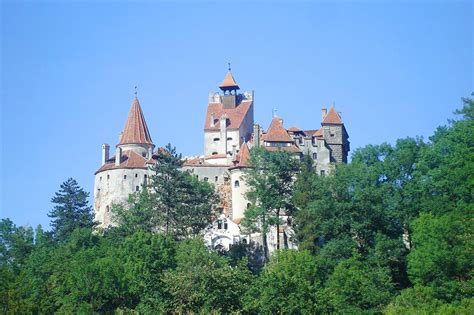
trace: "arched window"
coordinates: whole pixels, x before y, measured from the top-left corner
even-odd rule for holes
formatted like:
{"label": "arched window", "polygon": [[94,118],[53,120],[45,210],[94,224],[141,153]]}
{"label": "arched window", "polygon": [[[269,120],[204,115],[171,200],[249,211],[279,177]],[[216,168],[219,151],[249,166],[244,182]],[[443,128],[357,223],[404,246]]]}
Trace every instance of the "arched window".
{"label": "arched window", "polygon": [[246,209],[247,207],[247,209],[250,208],[251,204],[252,203],[247,203]]}
{"label": "arched window", "polygon": [[312,156],[313,160],[316,160],[317,158],[317,153],[313,153]]}
{"label": "arched window", "polygon": [[218,176],[215,176],[215,182],[219,181],[218,180]]}
{"label": "arched window", "polygon": [[135,175],[135,178],[139,177],[138,176],[137,172]]}
{"label": "arched window", "polygon": [[140,191],[139,190],[139,186],[136,186],[136,192]]}
{"label": "arched window", "polygon": [[234,187],[236,188],[240,187],[240,184],[238,180],[237,179],[234,183]]}
{"label": "arched window", "polygon": [[242,244],[247,244],[247,239],[243,238],[245,239],[242,239]]}

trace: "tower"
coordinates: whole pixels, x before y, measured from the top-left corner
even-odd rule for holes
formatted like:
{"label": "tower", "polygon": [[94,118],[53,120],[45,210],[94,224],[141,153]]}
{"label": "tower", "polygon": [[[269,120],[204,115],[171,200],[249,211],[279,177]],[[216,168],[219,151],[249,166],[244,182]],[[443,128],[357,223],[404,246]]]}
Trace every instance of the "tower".
{"label": "tower", "polygon": [[349,137],[341,118],[340,114],[335,110],[334,106],[332,106],[328,113],[326,108],[322,108],[322,123],[321,121],[323,137],[326,143],[326,145],[331,151],[330,158],[331,156],[330,162],[343,163],[347,163],[347,159],[348,153],[350,149],[350,144],[348,140]]}
{"label": "tower", "polygon": [[204,155],[224,158],[232,156],[232,147],[240,148],[244,142],[250,140],[254,121],[253,110],[253,91],[239,92],[240,88],[234,78],[230,68],[219,86],[220,92],[214,92],[209,94],[207,111],[205,119],[204,130]]}
{"label": "tower", "polygon": [[154,146],[138,99],[135,95],[123,131],[120,135],[119,142],[116,146],[116,150],[114,155],[109,158],[109,144],[102,144],[102,165],[95,173],[94,196],[94,204],[95,220],[99,223],[101,227],[106,227],[112,224],[111,217],[111,208],[114,204],[118,204],[124,202],[128,199],[129,194],[140,190],[147,181],[152,172],[147,168],[155,163],[153,152]]}

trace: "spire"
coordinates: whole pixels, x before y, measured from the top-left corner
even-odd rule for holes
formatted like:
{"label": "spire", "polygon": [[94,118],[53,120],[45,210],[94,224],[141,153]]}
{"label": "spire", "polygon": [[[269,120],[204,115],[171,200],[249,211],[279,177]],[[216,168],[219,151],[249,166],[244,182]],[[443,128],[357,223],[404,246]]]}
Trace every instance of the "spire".
{"label": "spire", "polygon": [[334,106],[332,106],[329,111],[324,117],[322,123],[323,124],[343,124],[340,116],[336,111]]}
{"label": "spire", "polygon": [[152,140],[142,111],[140,104],[137,97],[135,95],[123,132],[119,144],[152,144]]}
{"label": "spire", "polygon": [[228,72],[226,75],[223,81],[220,86],[219,86],[221,90],[225,91],[226,90],[233,90],[240,89],[233,76],[231,71],[230,64],[229,62],[229,65]]}

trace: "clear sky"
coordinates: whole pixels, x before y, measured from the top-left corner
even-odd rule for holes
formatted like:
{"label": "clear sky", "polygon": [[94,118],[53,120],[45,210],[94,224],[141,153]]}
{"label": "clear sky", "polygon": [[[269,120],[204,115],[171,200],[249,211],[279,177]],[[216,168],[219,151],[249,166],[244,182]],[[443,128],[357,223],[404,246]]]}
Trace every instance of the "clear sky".
{"label": "clear sky", "polygon": [[154,143],[159,146],[171,142],[184,155],[201,154],[203,150],[203,129],[208,93],[217,90],[227,70],[227,62],[231,61],[234,77],[243,90],[255,90],[255,120],[267,129],[275,107],[287,127],[294,126],[307,129],[319,128],[321,119],[321,107],[335,103],[345,122],[353,149],[369,144],[394,143],[397,138],[420,135],[426,139],[462,105],[460,99],[474,91],[473,82],[473,3],[469,1],[365,1],[211,2],[86,1],[1,1],[1,151],[0,218],[9,217],[17,224],[49,227],[50,199],[68,177],[74,177],[87,192],[93,189],[94,171],[100,167],[101,143],[109,143],[113,148],[123,127],[133,98],[134,86],[138,84],[138,94]]}

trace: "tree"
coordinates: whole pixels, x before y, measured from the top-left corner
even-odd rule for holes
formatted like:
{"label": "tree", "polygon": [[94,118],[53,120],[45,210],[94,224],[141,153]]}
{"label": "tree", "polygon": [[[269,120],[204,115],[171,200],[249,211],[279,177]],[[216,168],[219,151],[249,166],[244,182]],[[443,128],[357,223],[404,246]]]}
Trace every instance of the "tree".
{"label": "tree", "polygon": [[316,298],[316,293],[322,289],[317,262],[313,256],[307,251],[283,250],[271,257],[270,261],[265,267],[245,296],[244,305],[245,312],[253,314],[313,314],[318,313],[318,302]]}
{"label": "tree", "polygon": [[267,235],[270,226],[276,226],[277,234],[277,251],[280,247],[279,228],[282,222],[281,215],[291,215],[294,211],[294,207],[291,199],[293,192],[294,181],[296,174],[299,169],[299,162],[291,153],[283,151],[270,152],[262,148],[253,148],[250,152],[249,168],[247,168],[244,178],[249,188],[247,196],[252,203],[251,207],[245,211],[244,224],[257,226],[259,225],[263,240],[265,257],[268,261],[268,252]]}
{"label": "tree", "polygon": [[324,289],[319,296],[320,300],[325,304],[325,308],[324,313],[355,314],[369,311],[372,312],[380,312],[383,308],[391,299],[395,292],[393,284],[390,277],[388,269],[375,265],[369,265],[360,255],[356,254],[354,256],[338,264],[333,273],[329,278]]}
{"label": "tree", "polygon": [[163,302],[165,306],[164,313],[194,313],[198,314],[217,313],[229,313],[238,312],[242,307],[241,300],[247,290],[252,280],[252,276],[244,261],[239,262],[235,267],[230,267],[228,259],[215,252],[210,252],[199,239],[189,239],[181,242],[177,248],[176,257],[177,268],[173,270],[167,270],[163,275],[162,280],[164,284],[165,298]]}
{"label": "tree", "polygon": [[56,204],[48,215],[52,220],[51,224],[53,234],[55,239],[61,242],[66,241],[69,236],[76,228],[90,228],[94,227],[92,207],[88,203],[87,198],[89,197],[89,193],[84,191],[73,178],[70,178],[61,184],[59,192],[56,192],[51,201],[52,203]]}
{"label": "tree", "polygon": [[171,234],[177,237],[184,237],[197,234],[212,221],[214,213],[214,208],[217,201],[218,197],[214,189],[209,183],[201,181],[191,175],[188,171],[184,171],[180,169],[183,162],[181,155],[178,155],[175,148],[168,144],[165,149],[161,150],[158,155],[156,164],[151,169],[155,172],[151,179],[150,186],[152,193],[154,211],[158,222],[160,222],[166,234]]}

